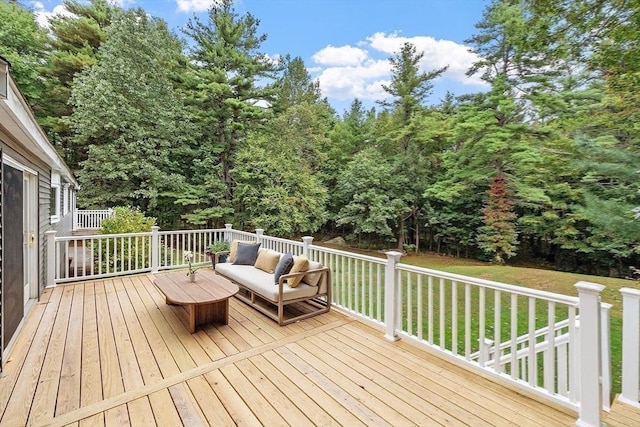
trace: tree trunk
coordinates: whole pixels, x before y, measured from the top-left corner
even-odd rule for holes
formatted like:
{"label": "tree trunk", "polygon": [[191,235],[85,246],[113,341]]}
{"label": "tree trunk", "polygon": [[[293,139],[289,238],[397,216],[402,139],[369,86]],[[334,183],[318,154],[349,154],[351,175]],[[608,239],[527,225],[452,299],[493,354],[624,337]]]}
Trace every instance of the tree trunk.
{"label": "tree trunk", "polygon": [[405,235],[405,220],[404,216],[401,216],[399,221],[398,242],[397,248],[400,252],[401,251],[403,250]]}

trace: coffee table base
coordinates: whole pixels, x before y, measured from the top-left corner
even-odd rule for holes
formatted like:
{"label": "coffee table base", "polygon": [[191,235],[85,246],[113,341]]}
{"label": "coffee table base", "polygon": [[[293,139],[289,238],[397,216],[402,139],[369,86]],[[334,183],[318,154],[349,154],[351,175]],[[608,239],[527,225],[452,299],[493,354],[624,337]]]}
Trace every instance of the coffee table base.
{"label": "coffee table base", "polygon": [[159,291],[165,296],[167,304],[184,306],[188,314],[187,325],[190,332],[194,333],[198,326],[208,323],[215,323],[227,325],[229,320],[229,298],[236,294],[239,290],[238,286],[224,277],[217,275],[213,270],[203,269],[198,272],[198,277],[196,281],[192,281],[181,271],[177,271],[159,274],[155,277],[154,282]]}
{"label": "coffee table base", "polygon": [[228,325],[229,305],[229,300],[220,301],[206,304],[180,304],[170,300],[169,298],[166,298],[166,303],[170,305],[182,305],[186,306],[189,316],[189,329],[190,333],[195,333],[197,327],[204,324],[213,323]]}

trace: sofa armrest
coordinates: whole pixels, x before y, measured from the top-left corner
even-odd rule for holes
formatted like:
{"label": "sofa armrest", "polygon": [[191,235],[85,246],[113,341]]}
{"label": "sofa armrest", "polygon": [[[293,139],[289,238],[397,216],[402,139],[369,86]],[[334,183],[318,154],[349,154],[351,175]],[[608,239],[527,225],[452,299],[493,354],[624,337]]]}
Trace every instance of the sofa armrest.
{"label": "sofa armrest", "polygon": [[215,259],[215,264],[217,264],[219,262],[220,256],[226,255],[228,258],[228,256],[230,253],[230,251],[219,251],[221,252],[216,252],[214,253]]}
{"label": "sofa armrest", "polygon": [[[329,276],[330,271],[330,267],[321,267],[323,268],[308,270],[306,271],[281,275],[278,281],[279,291],[279,297],[282,301],[283,293],[283,287],[286,280],[293,277],[303,276],[309,273],[321,273],[322,277],[320,281],[316,287],[318,290],[316,294],[321,291],[321,283],[327,281]],[[330,283],[326,283],[326,286],[330,286]]]}

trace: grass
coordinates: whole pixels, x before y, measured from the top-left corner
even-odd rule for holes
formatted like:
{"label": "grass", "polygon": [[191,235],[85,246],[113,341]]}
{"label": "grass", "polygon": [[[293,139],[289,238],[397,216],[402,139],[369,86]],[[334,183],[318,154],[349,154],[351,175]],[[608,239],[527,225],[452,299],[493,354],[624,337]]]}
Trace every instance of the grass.
{"label": "grass", "polygon": [[[500,266],[473,260],[452,257],[429,253],[423,253],[415,255],[408,255],[401,258],[402,263],[463,275],[567,295],[578,296],[574,285],[581,280],[600,284],[606,287],[601,295],[603,301],[612,304],[611,315],[611,328],[610,332],[612,380],[612,393],[619,393],[621,389],[622,328],[622,301],[619,289],[625,287],[638,288],[640,283],[636,281],[598,276],[571,273],[530,267],[508,266]],[[385,257],[382,253],[348,248],[350,251],[375,256]]]}

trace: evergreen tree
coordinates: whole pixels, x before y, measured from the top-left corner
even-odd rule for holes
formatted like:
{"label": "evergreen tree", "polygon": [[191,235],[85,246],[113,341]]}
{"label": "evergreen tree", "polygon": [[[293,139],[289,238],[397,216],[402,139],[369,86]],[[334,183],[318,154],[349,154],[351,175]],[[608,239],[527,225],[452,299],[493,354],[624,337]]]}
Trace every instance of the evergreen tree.
{"label": "evergreen tree", "polygon": [[514,221],[517,217],[513,211],[513,205],[512,198],[509,196],[504,174],[499,173],[492,178],[488,192],[488,199],[482,211],[484,224],[481,228],[478,237],[479,248],[492,257],[493,262],[500,264],[504,264],[505,260],[515,255],[517,242],[517,234]]}
{"label": "evergreen tree", "polygon": [[383,85],[383,89],[392,97],[391,101],[382,102],[383,106],[390,111],[392,120],[387,122],[388,125],[378,140],[385,148],[385,152],[394,157],[394,163],[398,169],[393,173],[404,175],[408,185],[400,189],[399,199],[405,200],[405,208],[397,210],[397,244],[399,249],[403,249],[408,235],[407,220],[412,218],[415,231],[415,250],[419,247],[419,231],[418,227],[421,215],[420,211],[423,204],[422,194],[427,183],[428,167],[431,152],[428,141],[431,137],[425,129],[424,122],[431,114],[423,107],[433,89],[432,81],[446,71],[446,67],[428,72],[420,72],[420,65],[424,52],[418,53],[415,46],[410,43],[405,43],[399,53],[389,59],[392,67],[391,81],[389,85]]}
{"label": "evergreen tree", "polygon": [[282,74],[276,81],[273,86],[275,92],[273,109],[276,114],[300,103],[315,104],[321,102],[321,94],[319,86],[319,81],[312,81],[303,61],[300,57],[291,59],[290,55],[286,55],[280,61],[279,68],[282,68]]}
{"label": "evergreen tree", "polygon": [[73,106],[69,101],[75,76],[84,69],[92,66],[97,62],[99,48],[106,38],[105,30],[114,15],[121,9],[104,0],[93,0],[89,3],[81,3],[75,0],[64,0],[63,5],[70,15],[53,16],[50,20],[50,36],[48,40],[50,52],[42,68],[42,74],[45,84],[45,93],[37,111],[40,123],[71,169],[77,172],[80,162],[87,159],[87,147],[76,145],[68,118],[73,112]]}
{"label": "evergreen tree", "polygon": [[[270,111],[264,107],[274,103],[269,91],[259,86],[259,80],[272,78],[274,67],[268,57],[258,51],[267,37],[258,33],[259,20],[248,13],[241,17],[234,10],[232,0],[222,0],[213,4],[205,22],[195,17],[188,22],[184,33],[191,38],[190,60],[191,72],[185,77],[184,90],[195,121],[198,127],[197,136],[200,145],[195,148],[194,156],[202,166],[194,169],[180,203],[192,210],[189,221],[196,223],[219,223],[224,221],[223,216],[233,212],[234,193],[235,183],[231,172],[236,165],[236,157],[245,142],[249,132],[263,125]],[[222,188],[217,182],[223,182]]]}

